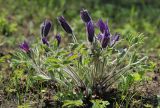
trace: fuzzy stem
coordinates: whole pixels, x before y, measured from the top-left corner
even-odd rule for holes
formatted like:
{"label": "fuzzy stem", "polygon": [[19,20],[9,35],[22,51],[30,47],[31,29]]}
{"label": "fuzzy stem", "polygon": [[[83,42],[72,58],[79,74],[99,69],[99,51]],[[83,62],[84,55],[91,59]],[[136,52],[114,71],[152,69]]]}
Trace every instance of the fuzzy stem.
{"label": "fuzzy stem", "polygon": [[[110,81],[112,78],[117,77],[117,78],[108,85],[107,88],[110,86],[116,81],[120,78],[120,76],[116,76],[120,74],[121,71],[123,73],[120,75],[124,75],[122,74],[126,73],[127,70],[125,69],[131,68],[129,67],[134,66],[140,63],[148,58],[146,55],[145,57],[144,57],[138,61],[134,63],[130,64],[129,64],[123,68],[118,71],[107,80],[108,81]],[[107,82],[102,83],[105,84]]]}
{"label": "fuzzy stem", "polygon": [[72,36],[74,43],[77,43],[77,41],[76,37],[74,33],[72,33]]}

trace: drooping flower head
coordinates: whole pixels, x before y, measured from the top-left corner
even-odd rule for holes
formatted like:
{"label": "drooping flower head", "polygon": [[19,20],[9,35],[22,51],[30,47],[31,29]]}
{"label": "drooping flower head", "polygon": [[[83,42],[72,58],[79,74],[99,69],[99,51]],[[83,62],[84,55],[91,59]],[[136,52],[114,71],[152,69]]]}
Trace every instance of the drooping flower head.
{"label": "drooping flower head", "polygon": [[63,16],[61,16],[57,18],[58,20],[58,21],[64,30],[68,33],[72,34],[72,30],[70,26],[67,22]]}
{"label": "drooping flower head", "polygon": [[57,41],[57,46],[59,46],[61,42],[61,38],[60,34],[57,34],[55,37]]}
{"label": "drooping flower head", "polygon": [[91,19],[91,18],[87,10],[82,9],[80,12],[81,19],[86,23],[87,23],[92,20]]}
{"label": "drooping flower head", "polygon": [[115,33],[111,38],[110,44],[111,48],[118,40],[119,42],[119,37],[121,36],[117,33]]}
{"label": "drooping flower head", "polygon": [[86,26],[88,35],[88,39],[90,43],[91,42],[92,43],[94,39],[94,31],[95,33],[94,29],[94,25],[92,21],[89,21]]}
{"label": "drooping flower head", "polygon": [[30,49],[28,44],[25,40],[22,44],[21,43],[19,47],[20,47],[23,51],[27,53],[30,52]]}
{"label": "drooping flower head", "polygon": [[43,37],[47,37],[50,30],[52,26],[52,25],[51,21],[46,19],[41,25],[41,36]]}
{"label": "drooping flower head", "polygon": [[49,45],[48,41],[46,37],[43,37],[42,39],[42,43],[47,45],[48,47]]}

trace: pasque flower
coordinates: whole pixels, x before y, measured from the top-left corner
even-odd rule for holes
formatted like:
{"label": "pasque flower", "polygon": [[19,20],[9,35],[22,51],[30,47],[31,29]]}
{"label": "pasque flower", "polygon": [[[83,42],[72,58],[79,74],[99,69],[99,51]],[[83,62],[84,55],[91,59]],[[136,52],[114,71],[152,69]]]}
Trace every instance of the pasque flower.
{"label": "pasque flower", "polygon": [[109,34],[109,31],[108,22],[104,23],[102,19],[99,19],[97,23],[97,25],[99,28],[101,32],[101,33],[108,32]]}
{"label": "pasque flower", "polygon": [[58,21],[64,30],[68,33],[72,34],[72,30],[70,26],[67,22],[63,16],[61,16],[57,18],[58,20]]}
{"label": "pasque flower", "polygon": [[103,48],[106,48],[110,43],[110,33],[109,33],[106,31],[103,32],[105,33],[101,33],[98,35],[98,39],[101,43],[101,47]]}
{"label": "pasque flower", "polygon": [[95,33],[94,29],[94,25],[92,21],[89,21],[86,26],[88,35],[88,39],[90,43],[91,42],[92,43],[94,39],[94,31]]}
{"label": "pasque flower", "polygon": [[30,52],[30,49],[28,44],[25,40],[22,44],[21,43],[19,47],[20,47],[23,51],[27,53]]}
{"label": "pasque flower", "polygon": [[46,37],[43,37],[42,39],[42,43],[47,45],[48,47],[49,45],[48,41]]}
{"label": "pasque flower", "polygon": [[101,44],[102,49],[103,48],[106,48],[110,43],[110,35],[104,32],[104,33],[97,34],[99,35],[97,37]]}
{"label": "pasque flower", "polygon": [[102,33],[105,31],[106,24],[104,23],[102,19],[99,19],[97,23],[97,25]]}
{"label": "pasque flower", "polygon": [[46,19],[41,25],[41,36],[43,37],[47,37],[48,34],[52,26],[52,25],[51,21]]}
{"label": "pasque flower", "polygon": [[92,20],[91,19],[91,18],[87,10],[82,9],[80,12],[81,19],[86,23],[87,23]]}
{"label": "pasque flower", "polygon": [[105,34],[105,32],[102,36],[101,44],[102,48],[105,48],[109,45],[110,41],[110,36]]}
{"label": "pasque flower", "polygon": [[97,21],[97,26],[98,26],[101,32],[102,33],[98,34],[98,39],[101,43],[101,47],[104,48],[106,48],[110,43],[110,36],[111,38],[110,34],[111,36],[108,25],[107,23],[104,23],[102,19],[99,19],[98,23]]}
{"label": "pasque flower", "polygon": [[55,37],[57,41],[57,46],[59,46],[61,42],[61,38],[60,34],[57,34]]}
{"label": "pasque flower", "polygon": [[112,47],[119,39],[120,35],[117,33],[116,33],[111,37],[110,46]]}
{"label": "pasque flower", "polygon": [[101,43],[102,48],[106,48],[109,44],[111,48],[117,41],[119,41],[119,39],[120,35],[117,33],[116,33],[112,36],[110,36],[110,33],[105,33],[107,34],[104,33],[102,33],[97,36],[98,39]]}

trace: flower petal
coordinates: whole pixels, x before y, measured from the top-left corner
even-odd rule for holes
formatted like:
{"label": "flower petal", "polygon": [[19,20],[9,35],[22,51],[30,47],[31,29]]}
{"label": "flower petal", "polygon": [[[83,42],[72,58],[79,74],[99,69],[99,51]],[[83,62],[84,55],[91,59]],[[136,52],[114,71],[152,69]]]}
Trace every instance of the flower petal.
{"label": "flower petal", "polygon": [[120,35],[118,33],[114,34],[111,38],[110,45],[112,47],[119,39]]}
{"label": "flower petal", "polygon": [[94,36],[94,25],[92,21],[91,21],[87,23],[87,28],[88,38],[89,42],[93,42]]}
{"label": "flower petal", "polygon": [[87,10],[82,9],[80,12],[81,19],[86,23],[87,23],[92,20],[91,19],[91,18]]}
{"label": "flower petal", "polygon": [[58,21],[64,30],[68,33],[72,34],[72,30],[70,26],[64,18],[65,17],[62,16],[58,17]]}
{"label": "flower petal", "polygon": [[48,34],[52,26],[52,25],[51,21],[46,19],[41,25],[41,36],[43,37],[47,37]]}

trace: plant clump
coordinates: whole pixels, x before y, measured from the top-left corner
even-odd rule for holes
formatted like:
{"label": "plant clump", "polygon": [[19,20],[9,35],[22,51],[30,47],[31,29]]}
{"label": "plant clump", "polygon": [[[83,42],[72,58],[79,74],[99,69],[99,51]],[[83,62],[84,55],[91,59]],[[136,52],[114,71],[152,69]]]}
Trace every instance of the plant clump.
{"label": "plant clump", "polygon": [[[16,59],[13,59],[13,63],[15,66],[25,64],[27,71],[31,72],[32,76],[34,80],[54,80],[58,83],[59,89],[56,95],[58,99],[64,102],[64,107],[72,104],[76,101],[65,101],[63,100],[71,99],[76,100],[82,99],[84,102],[78,101],[77,107],[83,103],[92,103],[90,105],[98,105],[102,102],[104,107],[109,104],[107,101],[101,100],[105,98],[106,94],[111,88],[115,86],[122,77],[131,73],[135,70],[142,70],[144,63],[148,56],[138,56],[136,49],[143,41],[142,35],[133,36],[133,35],[122,36],[118,33],[114,33],[112,36],[111,30],[110,32],[108,21],[104,22],[101,18],[96,22],[93,21],[90,15],[87,10],[82,9],[80,13],[80,17],[85,24],[88,42],[86,45],[85,41],[80,44],[80,40],[77,40],[73,30],[66,20],[63,16],[57,18],[59,23],[66,33],[72,34],[73,42],[65,46],[65,48],[60,45],[63,41],[63,37],[58,33],[54,36],[54,40],[49,40],[49,32],[51,31],[52,23],[51,21],[47,19],[42,23],[41,28],[41,39],[43,44],[39,43],[35,43],[32,47],[25,41],[20,46],[23,52],[20,51],[16,53]],[[96,34],[96,31],[97,27],[100,33]],[[100,99],[100,100],[91,100],[93,99]],[[79,32],[78,35],[82,35]]]}

